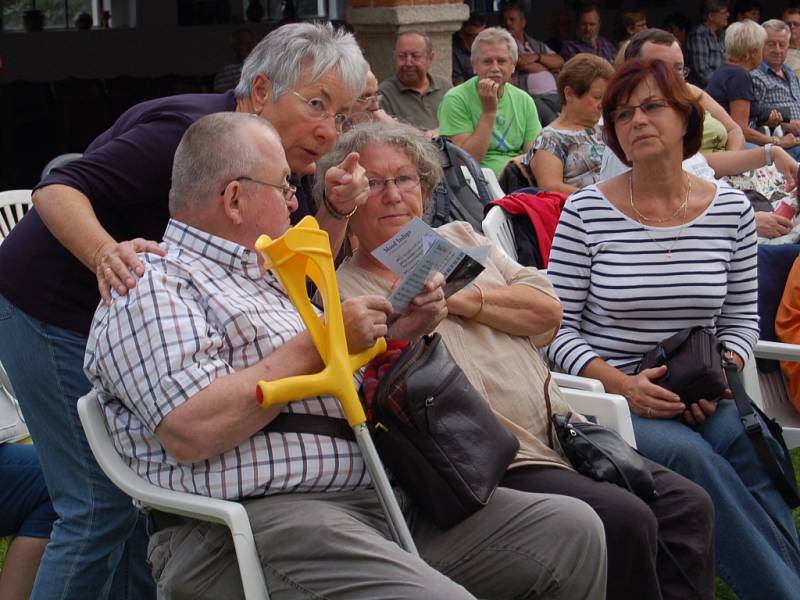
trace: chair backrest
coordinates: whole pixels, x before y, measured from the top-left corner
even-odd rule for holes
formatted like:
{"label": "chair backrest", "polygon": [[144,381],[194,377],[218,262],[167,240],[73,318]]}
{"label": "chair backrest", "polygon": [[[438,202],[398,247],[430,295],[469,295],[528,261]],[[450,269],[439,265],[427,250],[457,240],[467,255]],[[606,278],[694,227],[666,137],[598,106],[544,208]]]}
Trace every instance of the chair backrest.
{"label": "chair backrest", "polygon": [[507,255],[514,260],[518,259],[511,218],[500,206],[493,206],[487,214],[482,224],[483,233],[487,238],[493,242]]}
{"label": "chair backrest", "polygon": [[4,191],[0,192],[0,244],[7,237],[11,230],[22,218],[27,211],[32,207],[31,190],[23,189]]}
{"label": "chair backrest", "polygon": [[226,525],[231,530],[246,599],[252,600],[269,598],[249,519],[243,504],[160,488],[141,478],[121,457],[114,446],[106,426],[106,422],[96,391],[92,391],[78,400],[78,413],[93,455],[104,472],[121,490],[132,497],[140,507],[144,505],[162,511]]}
{"label": "chair backrest", "polygon": [[[765,413],[779,422],[784,430],[784,438],[789,448],[800,447],[800,414],[795,408],[788,396],[782,372],[762,373],[757,370],[753,360],[746,363],[742,374],[742,378],[745,389],[752,399]],[[758,341],[754,353],[755,358],[790,361],[800,361],[800,345],[787,344],[775,342]]]}
{"label": "chair backrest", "polygon": [[42,170],[41,177],[43,179],[54,169],[62,166],[77,159],[82,157],[83,153],[65,153],[55,157],[48,162]]}

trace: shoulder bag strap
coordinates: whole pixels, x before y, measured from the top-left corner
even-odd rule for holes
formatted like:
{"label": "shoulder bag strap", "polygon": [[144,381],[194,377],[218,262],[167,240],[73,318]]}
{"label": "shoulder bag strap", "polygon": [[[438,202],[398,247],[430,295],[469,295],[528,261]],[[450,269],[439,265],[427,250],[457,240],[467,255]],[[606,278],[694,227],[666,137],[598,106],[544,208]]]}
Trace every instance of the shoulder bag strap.
{"label": "shoulder bag strap", "polygon": [[[728,384],[732,392],[743,425],[759,457],[762,464],[767,471],[772,481],[781,494],[787,504],[792,508],[800,506],[797,484],[789,453],[784,441],[780,424],[766,415],[754,404],[745,390],[735,363],[723,357],[723,364],[727,377]],[[783,450],[783,458],[779,459],[769,448],[767,441],[763,434],[759,414]]]}
{"label": "shoulder bag strap", "polygon": [[544,398],[546,406],[547,416],[547,432],[548,444],[551,449],[555,449],[553,438],[553,430],[554,426],[553,419],[551,402],[549,392],[549,387],[552,376],[552,372],[548,370],[548,374],[544,384]]}

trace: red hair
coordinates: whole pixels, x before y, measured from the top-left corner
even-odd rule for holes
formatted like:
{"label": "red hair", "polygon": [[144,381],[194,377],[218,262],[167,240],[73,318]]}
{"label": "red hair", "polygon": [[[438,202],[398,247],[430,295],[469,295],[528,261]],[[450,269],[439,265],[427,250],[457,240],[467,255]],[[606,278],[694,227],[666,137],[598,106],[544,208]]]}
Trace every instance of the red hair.
{"label": "red hair", "polygon": [[683,139],[683,159],[697,154],[702,142],[704,111],[686,82],[677,74],[673,68],[660,60],[648,60],[634,59],[626,62],[617,72],[608,85],[603,100],[604,137],[607,144],[621,161],[630,167],[630,163],[621,147],[615,129],[616,110],[626,102],[638,86],[647,79],[652,79],[670,106],[686,120],[686,133]]}

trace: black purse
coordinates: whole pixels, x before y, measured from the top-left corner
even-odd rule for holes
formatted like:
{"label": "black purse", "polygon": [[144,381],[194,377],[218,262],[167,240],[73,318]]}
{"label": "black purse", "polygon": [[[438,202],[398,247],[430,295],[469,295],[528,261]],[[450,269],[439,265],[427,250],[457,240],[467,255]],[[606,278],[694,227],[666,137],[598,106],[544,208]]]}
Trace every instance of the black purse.
{"label": "black purse", "polygon": [[400,484],[441,529],[446,529],[458,523],[484,506],[489,500],[519,448],[518,440],[497,420],[488,403],[472,385],[452,357],[439,334],[433,334],[411,344],[380,378],[372,403],[367,409],[372,437],[381,459]]}
{"label": "black purse", "polygon": [[616,431],[590,422],[570,422],[571,413],[564,415],[553,415],[552,421],[563,452],[577,472],[599,481],[606,481],[627,489],[646,502],[653,500],[657,495],[654,479],[638,452],[623,440]]}
{"label": "black purse", "polygon": [[699,326],[685,329],[660,342],[643,356],[637,372],[662,365],[668,366],[666,374],[653,382],[677,394],[685,404],[689,405],[701,399],[714,400],[721,398],[727,387],[722,365],[722,345],[711,331]]}

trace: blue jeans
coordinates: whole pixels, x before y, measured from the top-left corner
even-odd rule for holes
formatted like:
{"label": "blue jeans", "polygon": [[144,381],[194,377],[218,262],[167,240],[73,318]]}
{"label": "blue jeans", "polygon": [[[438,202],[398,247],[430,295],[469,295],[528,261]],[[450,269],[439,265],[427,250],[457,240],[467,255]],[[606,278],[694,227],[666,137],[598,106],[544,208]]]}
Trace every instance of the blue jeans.
{"label": "blue jeans", "polygon": [[37,457],[34,446],[29,444],[0,444],[0,507],[0,536],[15,535],[38,538],[49,538],[53,524],[57,517],[52,506]]}
{"label": "blue jeans", "polygon": [[155,586],[145,561],[147,540],[143,518],[130,499],[106,477],[92,455],[77,414],[77,399],[89,391],[90,385],[82,370],[86,339],[79,334],[38,321],[17,308],[0,295],[0,359],[10,379],[35,445],[54,508],[59,517],[55,524],[38,572],[32,596],[33,600],[85,600],[91,598],[118,600],[155,598]]}
{"label": "blue jeans", "polygon": [[[646,419],[632,414],[638,448],[645,456],[670,468],[702,486],[712,498],[715,509],[715,535],[717,572],[732,588],[740,600],[789,600],[797,597],[800,586],[800,546],[791,512],[765,471],[739,419],[735,403],[731,400],[722,400],[714,415],[695,431],[679,420]],[[777,451],[777,443],[770,439]]]}

